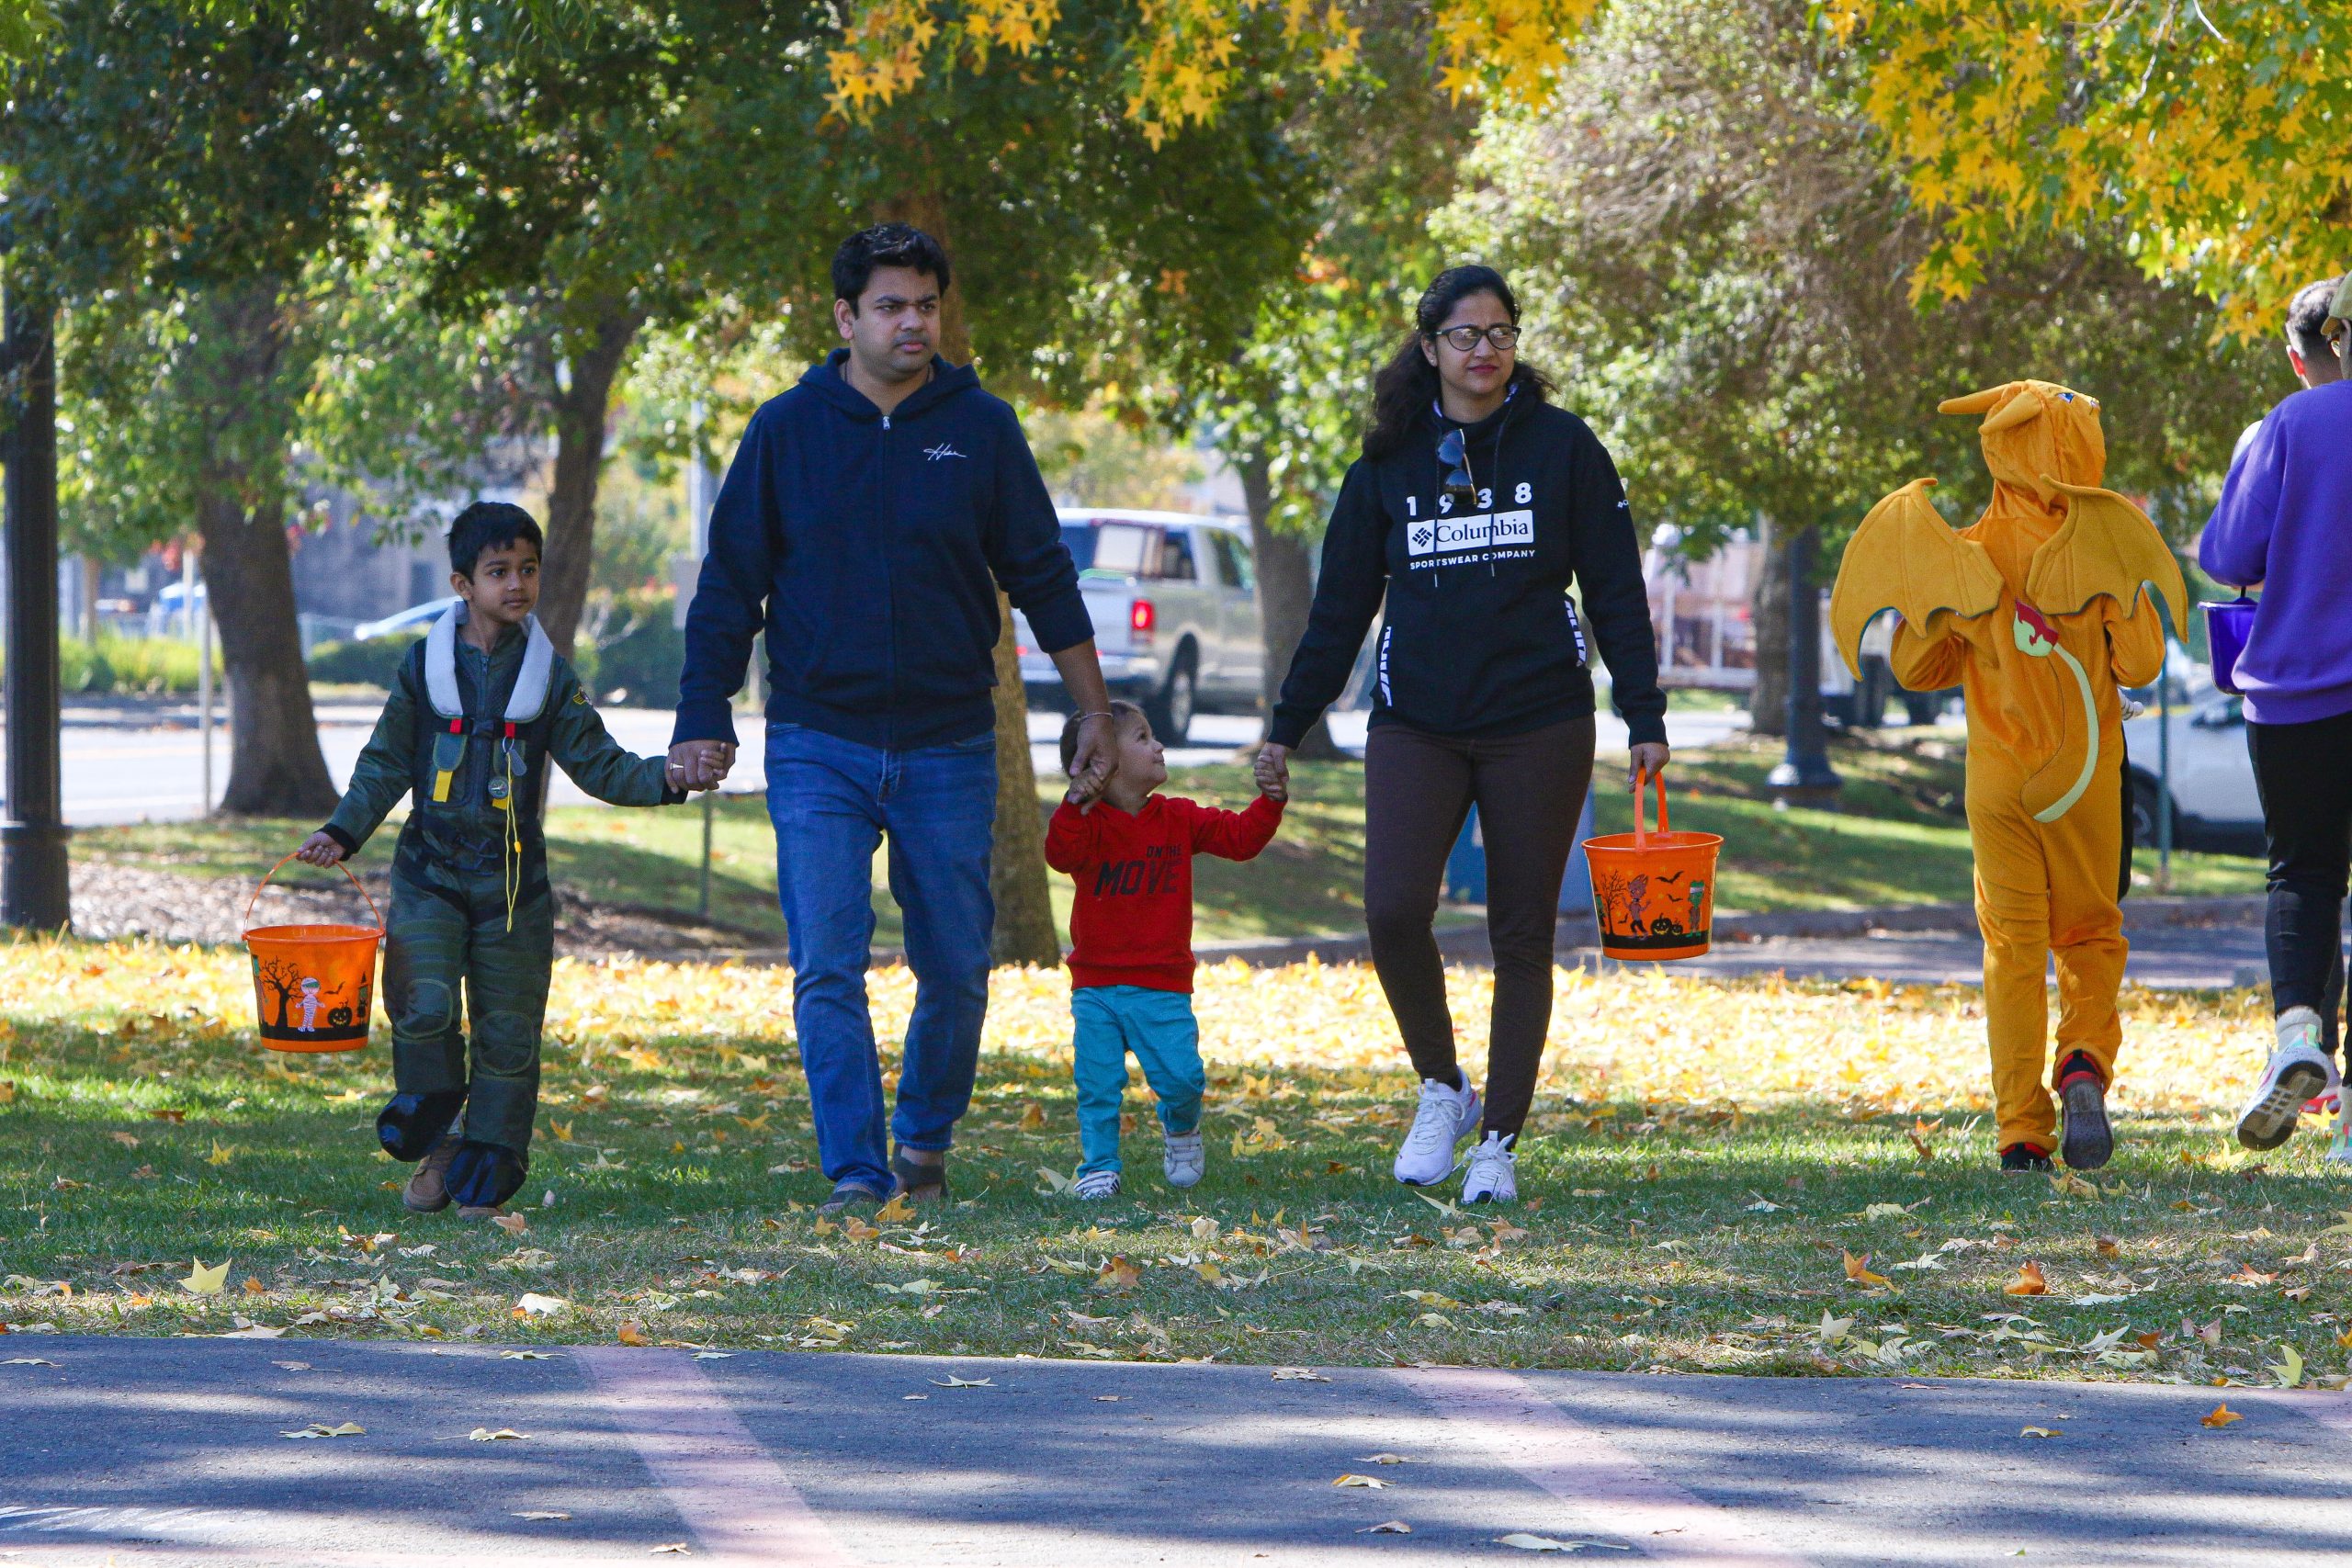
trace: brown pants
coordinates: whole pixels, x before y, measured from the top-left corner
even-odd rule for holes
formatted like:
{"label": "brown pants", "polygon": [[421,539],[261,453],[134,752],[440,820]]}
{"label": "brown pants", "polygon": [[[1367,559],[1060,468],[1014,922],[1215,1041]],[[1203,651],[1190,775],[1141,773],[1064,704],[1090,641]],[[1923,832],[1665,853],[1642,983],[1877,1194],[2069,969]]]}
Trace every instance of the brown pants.
{"label": "brown pants", "polygon": [[1520,735],[1487,739],[1443,737],[1392,723],[1373,728],[1367,740],[1365,908],[1374,964],[1418,1075],[1450,1084],[1457,1080],[1455,1041],[1432,924],[1448,856],[1474,802],[1478,809],[1487,861],[1488,930],[1495,970],[1484,1128],[1516,1136],[1529,1112],[1552,1011],[1554,941],[1560,886],[1592,769],[1595,721],[1587,716]]}

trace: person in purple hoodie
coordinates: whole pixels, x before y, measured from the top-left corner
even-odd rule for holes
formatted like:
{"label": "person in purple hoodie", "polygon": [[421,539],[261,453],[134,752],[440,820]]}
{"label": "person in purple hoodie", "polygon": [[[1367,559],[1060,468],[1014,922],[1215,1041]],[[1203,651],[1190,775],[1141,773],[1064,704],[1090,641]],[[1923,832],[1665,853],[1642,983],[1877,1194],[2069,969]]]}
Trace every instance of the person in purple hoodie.
{"label": "person in purple hoodie", "polygon": [[[2341,961],[2341,915],[2352,870],[2352,379],[2323,381],[2288,398],[2263,421],[2233,465],[2198,551],[2202,570],[2220,582],[2264,590],[2236,670],[2268,847],[2267,945],[2277,1023],[2277,1045],[2237,1122],[2237,1137],[2249,1149],[2272,1149],[2290,1137],[2306,1102],[2335,1093],[2340,1109],[2329,1161],[2352,1165],[2352,1118],[2344,1111],[2340,1074],[2328,1048],[2335,999],[2329,981]],[[2325,348],[2352,373],[2352,280],[2338,283],[2322,326]]]}

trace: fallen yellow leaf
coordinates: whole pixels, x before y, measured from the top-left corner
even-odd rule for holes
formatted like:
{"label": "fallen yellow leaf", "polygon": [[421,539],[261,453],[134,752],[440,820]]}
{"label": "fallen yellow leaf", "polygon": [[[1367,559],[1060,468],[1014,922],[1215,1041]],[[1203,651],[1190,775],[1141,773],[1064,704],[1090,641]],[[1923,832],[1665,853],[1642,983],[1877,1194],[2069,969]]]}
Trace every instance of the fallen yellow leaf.
{"label": "fallen yellow leaf", "polygon": [[2213,1411],[2200,1418],[2200,1426],[2211,1428],[2222,1428],[2245,1418],[2241,1414],[2233,1411],[2223,1403],[2216,1406]]}
{"label": "fallen yellow leaf", "polygon": [[1139,1269],[1122,1257],[1114,1256],[1103,1263],[1096,1277],[1093,1288],[1098,1291],[1118,1293],[1131,1292],[1140,1285]]}
{"label": "fallen yellow leaf", "polygon": [[1332,1485],[1336,1487],[1382,1489],[1390,1483],[1375,1478],[1351,1472],[1344,1472],[1333,1480]]}
{"label": "fallen yellow leaf", "polygon": [[469,1435],[470,1440],[481,1441],[503,1440],[522,1440],[526,1435],[510,1428],[491,1429],[478,1426]]}
{"label": "fallen yellow leaf", "polygon": [[2019,1436],[2037,1438],[2052,1438],[2062,1435],[2060,1431],[2037,1426],[2028,1426],[2021,1428]]}
{"label": "fallen yellow leaf", "polygon": [[243,1288],[245,1293],[254,1295],[265,1294],[266,1289],[256,1278],[249,1276],[243,1281]]}
{"label": "fallen yellow leaf", "polygon": [[2005,1294],[2023,1296],[2036,1296],[2048,1294],[2048,1286],[2042,1271],[2037,1261],[2028,1261],[2020,1265],[2016,1279],[2002,1288]]}
{"label": "fallen yellow leaf", "polygon": [[643,1347],[650,1343],[638,1324],[632,1321],[624,1321],[617,1328],[616,1337],[619,1343],[629,1346]]}
{"label": "fallen yellow leaf", "polygon": [[228,1259],[217,1266],[209,1269],[198,1260],[192,1260],[192,1271],[189,1277],[178,1282],[184,1290],[193,1294],[202,1295],[218,1294],[222,1290],[231,1263]]}
{"label": "fallen yellow leaf", "polygon": [[522,1213],[502,1213],[491,1215],[491,1223],[508,1234],[517,1235],[525,1234],[529,1229],[527,1219]]}
{"label": "fallen yellow leaf", "polygon": [[224,1167],[232,1161],[238,1152],[235,1145],[224,1145],[217,1138],[213,1140],[211,1151],[206,1157],[206,1163],[217,1167]]}
{"label": "fallen yellow leaf", "polygon": [[911,1223],[918,1217],[914,1209],[910,1203],[905,1192],[895,1192],[888,1201],[876,1211],[875,1218],[878,1221],[902,1224]]}
{"label": "fallen yellow leaf", "polygon": [[1870,1254],[1858,1255],[1848,1252],[1843,1254],[1844,1267],[1847,1278],[1851,1281],[1867,1287],[1890,1287],[1892,1282],[1887,1277],[1871,1271],[1868,1267]]}
{"label": "fallen yellow leaf", "polygon": [[1041,1131],[1046,1124],[1046,1119],[1039,1104],[1033,1101],[1025,1104],[1019,1124],[1022,1131]]}

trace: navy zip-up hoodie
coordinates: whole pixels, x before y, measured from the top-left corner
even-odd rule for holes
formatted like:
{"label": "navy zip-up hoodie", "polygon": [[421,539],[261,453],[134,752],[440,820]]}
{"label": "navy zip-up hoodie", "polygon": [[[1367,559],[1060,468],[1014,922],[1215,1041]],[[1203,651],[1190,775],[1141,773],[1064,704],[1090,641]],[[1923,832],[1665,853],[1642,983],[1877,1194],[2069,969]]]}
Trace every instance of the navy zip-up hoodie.
{"label": "navy zip-up hoodie", "polygon": [[764,625],[769,671],[768,717],[876,747],[907,749],[967,740],[990,729],[1000,583],[1049,654],[1090,639],[1094,633],[1049,495],[1012,408],[981,389],[974,370],[935,359],[932,379],[886,416],[842,375],[847,350],[838,350],[753,414],[712,510],[709,548],[689,611],[673,741],[736,739],[729,702],[742,684],[753,639]]}
{"label": "navy zip-up hoodie", "polygon": [[1269,739],[1294,747],[1343,688],[1373,618],[1386,600],[1386,621],[1377,656],[1374,726],[1395,723],[1449,737],[1507,737],[1595,712],[1583,632],[1566,592],[1574,581],[1612,678],[1613,697],[1634,743],[1665,740],[1665,705],[1637,541],[1623,489],[1607,450],[1582,420],[1567,411],[1513,396],[1501,410],[1463,429],[1476,501],[1459,513],[1442,493],[1437,445],[1452,423],[1431,413],[1395,453],[1359,459],[1348,471],[1330,517],[1311,615],[1273,711]]}

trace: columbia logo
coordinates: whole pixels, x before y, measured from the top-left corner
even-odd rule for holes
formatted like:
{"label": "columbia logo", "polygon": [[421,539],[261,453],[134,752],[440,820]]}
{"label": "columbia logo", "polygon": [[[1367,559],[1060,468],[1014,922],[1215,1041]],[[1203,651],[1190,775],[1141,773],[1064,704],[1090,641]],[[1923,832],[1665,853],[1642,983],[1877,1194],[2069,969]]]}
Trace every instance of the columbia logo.
{"label": "columbia logo", "polygon": [[1411,536],[1411,544],[1417,551],[1427,549],[1432,541],[1432,532],[1425,525],[1413,530]]}
{"label": "columbia logo", "polygon": [[924,450],[927,460],[934,462],[949,458],[965,458],[968,456],[961,452],[949,443],[943,443]]}

